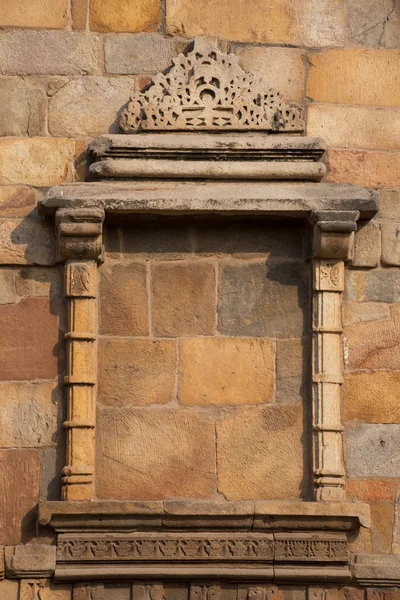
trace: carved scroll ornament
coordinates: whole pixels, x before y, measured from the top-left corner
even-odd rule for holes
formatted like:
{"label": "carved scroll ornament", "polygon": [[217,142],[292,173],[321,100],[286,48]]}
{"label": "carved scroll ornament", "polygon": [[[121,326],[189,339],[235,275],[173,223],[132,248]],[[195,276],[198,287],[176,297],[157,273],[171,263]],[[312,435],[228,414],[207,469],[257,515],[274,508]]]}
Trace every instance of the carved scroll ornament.
{"label": "carved scroll ornament", "polygon": [[191,130],[258,130],[274,132],[302,132],[305,127],[298,108],[287,105],[278,91],[266,88],[261,78],[245,72],[239,65],[239,58],[233,54],[223,53],[214,47],[201,47],[196,44],[194,50],[186,55],[181,54],[172,61],[173,65],[167,74],[160,73],[156,76],[153,83],[142,92],[138,91],[134,93],[126,109],[122,112],[119,123],[122,130],[128,133],[144,130],[172,131]]}

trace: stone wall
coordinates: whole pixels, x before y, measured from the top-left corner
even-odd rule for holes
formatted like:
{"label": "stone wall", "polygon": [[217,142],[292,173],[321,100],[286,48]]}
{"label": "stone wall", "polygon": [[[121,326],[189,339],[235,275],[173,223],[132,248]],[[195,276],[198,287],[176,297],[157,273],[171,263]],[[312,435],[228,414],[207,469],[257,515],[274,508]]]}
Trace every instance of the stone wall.
{"label": "stone wall", "polygon": [[[34,207],[49,187],[61,182],[84,181],[87,168],[86,145],[97,134],[117,131],[116,118],[135,85],[143,86],[197,35],[211,35],[240,57],[244,68],[265,76],[266,86],[280,89],[287,100],[303,105],[309,135],[323,137],[327,144],[328,182],[357,184],[381,190],[381,210],[370,224],[359,223],[354,264],[346,269],[343,415],[348,499],[371,504],[372,526],[357,543],[359,551],[400,554],[400,291],[400,93],[400,7],[397,0],[218,0],[1,0],[0,5],[0,375],[0,545],[51,541],[51,533],[35,524],[38,499],[60,499],[60,472],[65,463],[62,422],[66,415],[61,388],[65,365],[62,340],[66,325],[62,288],[62,268],[56,264],[53,224],[39,218]],[[101,270],[100,362],[99,411],[98,498],[137,499],[175,497],[220,499],[310,498],[306,420],[307,366],[309,359],[309,276],[302,230],[282,224],[196,224],[148,221],[122,228],[106,227],[106,258]],[[18,584],[0,581],[0,598],[16,599]],[[123,378],[113,373],[113,360],[122,366]],[[135,456],[144,460],[142,473],[135,468]]]}

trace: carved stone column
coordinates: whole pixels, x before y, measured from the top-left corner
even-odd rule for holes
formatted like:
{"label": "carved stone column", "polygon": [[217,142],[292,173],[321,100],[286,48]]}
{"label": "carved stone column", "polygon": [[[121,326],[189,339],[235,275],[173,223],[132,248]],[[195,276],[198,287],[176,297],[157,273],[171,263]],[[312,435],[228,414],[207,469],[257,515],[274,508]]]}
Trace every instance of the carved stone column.
{"label": "carved stone column", "polygon": [[62,495],[64,500],[94,500],[95,428],[95,419],[97,364],[97,296],[98,284],[97,263],[101,256],[102,248],[102,225],[105,212],[101,209],[59,209],[56,214],[56,223],[58,230],[58,244],[59,258],[65,261],[65,293],[68,309],[68,331],[65,336],[67,351],[67,373],[65,379],[67,402],[67,419],[64,424],[67,432],[67,463],[63,470],[63,490]]}
{"label": "carved stone column", "polygon": [[337,502],[345,500],[345,475],[343,459],[341,414],[341,388],[343,377],[342,326],[342,297],[344,289],[344,262],[352,259],[356,223],[359,215],[357,211],[323,211],[312,213],[311,220],[314,225],[313,238],[313,347],[312,370],[313,424],[313,465],[316,500]]}

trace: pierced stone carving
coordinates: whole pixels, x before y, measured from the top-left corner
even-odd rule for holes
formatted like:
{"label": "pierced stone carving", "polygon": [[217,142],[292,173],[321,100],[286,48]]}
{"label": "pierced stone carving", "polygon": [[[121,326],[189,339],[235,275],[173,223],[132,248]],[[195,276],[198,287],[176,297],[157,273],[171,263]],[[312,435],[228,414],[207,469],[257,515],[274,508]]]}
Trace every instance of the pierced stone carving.
{"label": "pierced stone carving", "polygon": [[261,78],[245,72],[239,65],[239,58],[233,54],[223,53],[213,46],[205,48],[204,44],[200,47],[195,43],[194,49],[186,55],[181,54],[172,60],[174,66],[165,74],[158,74],[151,85],[142,92],[136,90],[126,109],[122,112],[119,123],[122,130],[129,133],[141,130],[175,131],[186,130],[260,130],[274,132],[304,132],[304,124],[298,108],[287,106],[279,92],[272,89],[266,90]]}

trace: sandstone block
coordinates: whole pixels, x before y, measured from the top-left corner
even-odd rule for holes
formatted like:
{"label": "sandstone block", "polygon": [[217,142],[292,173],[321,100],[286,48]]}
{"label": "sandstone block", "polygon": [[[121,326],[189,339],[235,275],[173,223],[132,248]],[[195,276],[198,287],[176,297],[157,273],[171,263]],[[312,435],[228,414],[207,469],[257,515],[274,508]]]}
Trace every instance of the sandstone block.
{"label": "sandstone block", "polygon": [[9,219],[0,219],[0,263],[14,265],[29,264],[50,265],[55,263],[55,249],[54,228],[52,224],[46,221],[27,219]]}
{"label": "sandstone block", "polygon": [[250,12],[244,0],[224,1],[217,4],[211,0],[197,4],[187,0],[174,0],[167,5],[167,30],[170,34],[188,37],[199,35],[209,35],[240,42],[271,43],[313,46],[333,46],[342,44],[344,33],[343,3],[338,0],[325,0],[317,2],[313,0],[303,0],[293,3],[288,0],[275,0],[266,4],[261,0],[254,1]]}
{"label": "sandstone block", "polygon": [[57,324],[57,316],[51,313],[48,299],[42,298],[28,298],[22,300],[17,304],[0,306],[0,381],[21,380],[54,379],[58,372],[58,363],[60,351],[58,347],[59,339],[59,332]]}
{"label": "sandstone block", "polygon": [[346,269],[345,294],[347,299],[358,301],[393,303],[400,302],[399,286],[400,282],[400,277],[397,269],[377,269],[369,271],[354,270]]}
{"label": "sandstone block", "polygon": [[60,444],[58,444],[58,448],[44,448],[42,452],[41,471],[41,481],[40,498],[41,500],[56,501],[61,500],[61,492],[62,470],[66,462],[65,453],[60,451]]}
{"label": "sandstone block", "polygon": [[218,305],[218,331],[225,335],[252,335],[284,338],[301,336],[306,329],[306,313],[308,309],[309,293],[308,273],[303,263],[273,262],[267,264],[263,263],[226,264],[221,266],[219,276]]}
{"label": "sandstone block", "polygon": [[235,54],[239,56],[243,69],[263,78],[267,89],[273,88],[281,91],[284,98],[288,101],[297,102],[302,101],[304,96],[305,74],[304,56],[300,50],[294,48],[272,47],[239,47],[235,49]]}
{"label": "sandstone block", "polygon": [[272,341],[267,339],[209,338],[199,337],[180,341],[179,384],[178,396],[180,403],[188,405],[209,405],[258,404],[272,401],[274,374],[274,354]]}
{"label": "sandstone block", "polygon": [[379,265],[381,250],[381,232],[380,225],[372,220],[368,222],[359,222],[355,236],[354,257],[352,261],[352,266],[359,267],[374,267]]}
{"label": "sandstone block", "polygon": [[68,23],[68,0],[32,0],[28,3],[23,0],[4,0],[0,6],[0,27],[24,27],[56,29],[63,29]]}
{"label": "sandstone block", "polygon": [[379,218],[391,220],[392,219],[400,221],[400,189],[388,189],[384,190],[380,190],[380,205]]}
{"label": "sandstone block", "polygon": [[385,424],[381,425],[373,424],[361,424],[346,431],[344,435],[345,460],[347,473],[348,477],[355,478],[384,478],[389,477],[398,478],[400,466],[400,454],[398,451],[398,442],[400,431],[400,425],[394,424]]}
{"label": "sandstone block", "polygon": [[99,400],[104,404],[114,406],[124,406],[157,404],[169,402],[173,398],[175,383],[176,359],[176,343],[172,340],[130,339],[104,339],[100,339],[99,360]]}
{"label": "sandstone block", "polygon": [[[322,54],[314,54],[309,57],[310,65],[307,86],[307,95],[316,102],[322,102],[338,104],[355,104],[400,107],[400,98],[398,92],[398,75],[400,67],[400,52],[380,49],[367,49],[350,48],[346,49],[331,49]],[[375,85],[370,85],[372,80]]]}
{"label": "sandstone block", "polygon": [[178,220],[172,219],[167,222],[162,220],[135,219],[135,223],[131,223],[128,227],[121,228],[122,234],[122,246],[124,257],[133,260],[135,254],[139,257],[166,260],[176,260],[184,257],[188,259],[187,254],[192,252],[192,246],[189,227]]}
{"label": "sandstone block", "polygon": [[303,397],[306,392],[308,379],[306,366],[310,358],[310,344],[308,338],[295,338],[287,340],[278,340],[276,346],[277,358],[276,379],[276,401],[282,403],[290,403],[295,404],[302,401]]}
{"label": "sandstone block", "polygon": [[16,283],[16,290],[19,297],[28,297],[32,296],[39,297],[49,297],[53,307],[58,306],[63,303],[63,267],[61,266],[58,268],[25,267],[15,271]]}
{"label": "sandstone block", "polygon": [[304,452],[301,441],[303,433],[301,404],[291,406],[242,408],[236,411],[234,415],[217,422],[217,446],[219,491],[229,500],[261,499],[266,500],[281,498],[294,499],[301,497],[303,486],[303,458]]}
{"label": "sandstone block", "polygon": [[105,37],[105,65],[107,73],[120,74],[130,74],[157,73],[169,67],[173,58],[178,54],[184,50],[188,43],[187,40],[179,40],[179,38],[165,38],[161,35],[157,34],[120,34],[118,35],[109,35]]}
{"label": "sandstone block", "polygon": [[348,37],[354,43],[363,46],[379,46],[387,48],[399,48],[399,8],[390,0],[382,0],[378,3],[373,0],[350,0],[348,4],[347,23]]}
{"label": "sandstone block", "polygon": [[384,320],[390,319],[390,308],[388,304],[371,302],[346,302],[344,305],[343,321],[344,325],[351,325],[364,322]]}
{"label": "sandstone block", "polygon": [[396,496],[397,488],[399,484],[399,479],[348,479],[346,483],[347,499],[352,502],[366,502],[370,503],[383,502],[393,502]]}
{"label": "sandstone block", "polygon": [[12,578],[29,577],[33,577],[37,574],[38,577],[53,576],[56,565],[56,547],[43,544],[29,544],[25,545],[9,546],[5,549],[6,568],[7,576]]}
{"label": "sandstone block", "polygon": [[52,135],[73,137],[98,135],[106,131],[115,133],[119,131],[116,119],[118,112],[128,100],[134,88],[133,78],[125,78],[84,77],[85,78],[66,81],[62,78],[51,82],[49,88],[51,96],[49,104],[49,131]]}
{"label": "sandstone block", "polygon": [[367,322],[356,324],[349,326],[344,329],[345,363],[348,370],[361,369],[387,369],[400,370],[400,308],[398,304],[391,307],[391,319],[385,320]]}
{"label": "sandstone block", "polygon": [[[80,75],[95,74],[100,71],[101,57],[101,42],[98,35],[66,31],[46,30],[48,31],[20,30],[1,31],[0,36],[0,73],[6,75]],[[49,53],[49,48],[55,50]],[[61,0],[56,0],[56,4]]]}
{"label": "sandstone block", "polygon": [[88,23],[88,14],[89,0],[72,0],[71,7],[72,26],[74,30],[85,30]]}
{"label": "sandstone block", "polygon": [[152,267],[151,274],[152,282],[151,286],[153,321],[153,333],[157,336],[170,337],[214,334],[216,322],[216,277],[214,265],[209,263],[192,262],[183,264],[179,263],[158,264]]}
{"label": "sandstone block", "polygon": [[400,153],[393,153],[341,150],[329,150],[328,153],[329,164],[330,168],[327,181],[331,183],[350,183],[361,186],[368,187],[400,186]]}
{"label": "sandstone block", "polygon": [[328,146],[339,148],[355,148],[390,151],[399,149],[400,123],[400,110],[395,108],[382,108],[359,106],[341,106],[318,104],[312,104],[308,106],[307,135],[323,138]]}
{"label": "sandstone block", "polygon": [[15,273],[12,269],[4,268],[0,268],[0,304],[12,304],[16,302],[17,298],[16,290],[15,285]]}
{"label": "sandstone block", "polygon": [[0,523],[0,543],[6,545],[14,545],[30,541],[35,534],[36,516],[36,507],[39,496],[40,462],[39,453],[35,450],[29,449],[21,450],[0,450],[0,476],[2,483],[0,490],[0,512],[2,516]]}
{"label": "sandstone block", "polygon": [[146,0],[143,2],[133,4],[128,0],[92,0],[90,6],[90,28],[95,31],[112,32],[139,32],[143,31],[150,32],[158,30],[161,20],[161,4],[160,0]]}
{"label": "sandstone block", "polygon": [[0,401],[2,408],[0,415],[0,446],[4,448],[15,448],[52,446],[57,441],[58,431],[62,414],[62,408],[63,396],[62,392],[55,382],[44,381],[38,382],[0,383]]}
{"label": "sandstone block", "polygon": [[[14,77],[0,79],[0,136],[22,136],[27,135],[34,136],[46,134],[45,122],[46,112],[46,99],[44,91],[40,86],[22,81]],[[0,20],[2,9],[0,5]]]}
{"label": "sandstone block", "polygon": [[27,216],[34,211],[37,201],[43,197],[43,193],[39,190],[23,186],[0,186],[0,217],[23,217]]}
{"label": "sandstone block", "polygon": [[393,223],[383,223],[382,226],[382,264],[389,266],[400,266],[400,224],[395,222]]}
{"label": "sandstone block", "polygon": [[184,410],[114,409],[102,409],[98,419],[99,442],[99,451],[97,467],[98,479],[97,490],[100,498],[127,499],[143,500],[150,499],[159,500],[173,497],[208,498],[216,491],[215,452],[214,423],[195,414]]}
{"label": "sandstone block", "polygon": [[109,262],[104,264],[100,271],[100,333],[118,336],[129,336],[148,335],[149,331],[148,318],[147,271],[146,265],[138,263],[130,263],[114,264]]}
{"label": "sandstone block", "polygon": [[395,423],[399,421],[400,405],[400,372],[392,371],[376,371],[378,372],[358,373],[344,376],[343,395],[344,417],[345,422],[354,420],[366,423]]}
{"label": "sandstone block", "polygon": [[7,580],[0,581],[0,597],[9,600],[19,600],[19,581],[11,580],[7,579]]}
{"label": "sandstone block", "polygon": [[372,536],[372,548],[374,553],[389,554],[391,546],[394,521],[394,508],[393,503],[373,503],[371,506],[371,520],[372,526],[371,530]]}
{"label": "sandstone block", "polygon": [[20,584],[20,600],[32,600],[38,594],[39,599],[41,595],[46,600],[71,600],[71,584],[65,584],[55,583],[51,580],[47,579],[41,579],[39,580],[22,580]]}
{"label": "sandstone block", "polygon": [[35,186],[49,186],[72,180],[71,164],[74,154],[74,145],[71,140],[59,138],[5,138],[0,141],[0,150],[2,157],[2,162],[0,168],[0,184],[23,184]]}
{"label": "sandstone block", "polygon": [[239,222],[227,220],[214,220],[210,223],[206,221],[194,225],[194,252],[204,256],[219,256],[230,255],[235,258],[246,259],[263,258],[268,260],[287,258],[297,259],[303,255],[303,248],[305,232],[298,222],[294,225],[288,222],[276,221],[271,225],[271,220],[261,218],[256,220],[248,220],[244,219]]}

